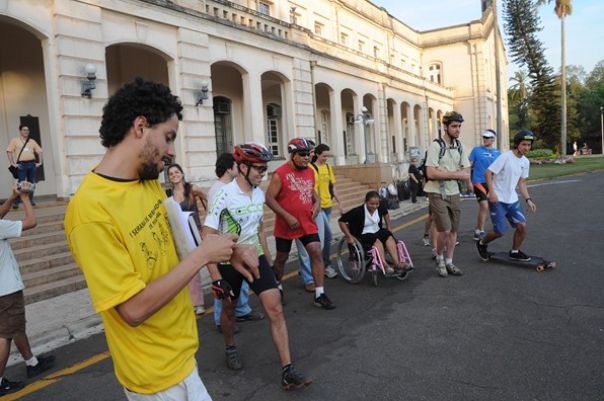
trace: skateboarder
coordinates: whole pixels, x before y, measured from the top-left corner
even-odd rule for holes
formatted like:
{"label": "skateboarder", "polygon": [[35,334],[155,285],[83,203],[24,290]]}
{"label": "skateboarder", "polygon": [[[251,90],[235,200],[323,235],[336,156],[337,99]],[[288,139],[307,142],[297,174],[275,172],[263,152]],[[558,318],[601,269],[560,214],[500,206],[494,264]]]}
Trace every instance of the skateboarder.
{"label": "skateboarder", "polygon": [[490,165],[485,173],[486,180],[488,187],[488,197],[490,213],[493,225],[493,231],[488,232],[486,237],[476,242],[479,256],[485,261],[489,260],[490,254],[487,248],[488,243],[502,236],[508,228],[506,219],[515,230],[512,247],[508,255],[511,259],[528,262],[532,258],[520,250],[526,233],[526,218],[522,210],[515,188],[518,187],[528,207],[532,212],[536,212],[536,205],[529,196],[526,182],[529,175],[529,161],[525,156],[530,150],[535,137],[531,131],[523,130],[514,135],[514,149],[505,152]]}

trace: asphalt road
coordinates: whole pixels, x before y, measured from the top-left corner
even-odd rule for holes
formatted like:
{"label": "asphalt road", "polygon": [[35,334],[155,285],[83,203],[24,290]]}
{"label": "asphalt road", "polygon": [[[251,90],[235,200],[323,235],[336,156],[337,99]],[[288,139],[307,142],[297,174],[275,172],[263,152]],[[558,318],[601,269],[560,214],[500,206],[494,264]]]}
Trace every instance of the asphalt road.
{"label": "asphalt road", "polygon": [[[537,214],[529,214],[529,233],[523,248],[525,252],[557,261],[557,270],[540,273],[528,268],[484,263],[479,260],[471,236],[477,208],[475,199],[462,202],[463,220],[455,262],[464,272],[463,277],[438,278],[427,247],[421,246],[424,220],[418,220],[425,212],[413,214],[395,222],[395,228],[416,221],[399,231],[398,236],[406,241],[417,269],[407,282],[381,281],[378,288],[372,287],[369,278],[359,285],[350,285],[339,279],[327,281],[327,288],[338,309],[331,311],[317,310],[296,276],[285,283],[287,305],[285,309],[290,335],[294,362],[298,369],[314,379],[314,384],[302,391],[287,394],[280,389],[280,366],[269,334],[267,321],[243,323],[237,341],[245,366],[241,372],[233,373],[224,364],[222,337],[215,330],[209,316],[199,320],[200,346],[198,357],[201,376],[215,401],[224,400],[500,400],[604,400],[604,272],[603,259],[604,213],[602,209],[604,173],[600,172],[532,184],[529,190],[538,207]],[[22,400],[66,401],[71,400],[125,400],[113,373],[111,359],[103,356],[107,346],[102,334],[55,351],[58,376],[32,382]],[[19,365],[7,370],[7,377],[24,380],[24,367]],[[507,250],[512,240],[508,235],[492,245],[491,250]],[[83,368],[82,363],[92,357],[101,360]],[[256,297],[252,302],[258,308]]]}

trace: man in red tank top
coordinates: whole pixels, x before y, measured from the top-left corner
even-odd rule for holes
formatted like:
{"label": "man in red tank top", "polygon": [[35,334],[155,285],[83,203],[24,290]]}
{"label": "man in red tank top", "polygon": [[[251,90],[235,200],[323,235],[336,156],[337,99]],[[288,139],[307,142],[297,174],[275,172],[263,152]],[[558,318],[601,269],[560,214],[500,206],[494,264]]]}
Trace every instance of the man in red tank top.
{"label": "man in red tank top", "polygon": [[[314,171],[308,167],[310,159],[310,153],[314,147],[312,141],[302,138],[294,138],[288,142],[288,149],[290,160],[275,170],[266,193],[266,204],[275,212],[276,216],[274,231],[277,253],[274,262],[274,266],[279,282],[283,275],[285,262],[287,261],[293,240],[300,239],[311,258],[312,266],[312,272],[315,284],[315,292],[314,305],[323,309],[334,309],[335,306],[326,295],[324,289],[324,263],[322,258],[320,240],[318,234],[318,228],[314,219],[320,209],[320,200],[314,189]],[[280,283],[279,288],[283,290]]]}

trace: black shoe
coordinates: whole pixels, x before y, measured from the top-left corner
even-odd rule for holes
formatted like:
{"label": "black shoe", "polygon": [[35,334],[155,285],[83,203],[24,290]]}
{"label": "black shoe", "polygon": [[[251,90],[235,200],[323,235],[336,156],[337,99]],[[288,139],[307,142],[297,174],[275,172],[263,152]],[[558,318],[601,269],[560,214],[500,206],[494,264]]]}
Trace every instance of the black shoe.
{"label": "black shoe", "polygon": [[291,364],[283,369],[281,382],[283,390],[293,390],[302,388],[307,386],[311,384],[313,380],[308,380],[302,375],[295,371],[295,370]]}
{"label": "black shoe", "polygon": [[327,296],[325,293],[324,293],[314,299],[314,305],[320,308],[327,310],[335,309],[335,306]]}
{"label": "black shoe", "polygon": [[48,355],[46,356],[40,356],[36,359],[38,359],[38,364],[34,366],[27,366],[27,377],[30,378],[39,375],[45,371],[50,369],[54,366],[55,358],[53,355]]}
{"label": "black shoe", "polygon": [[488,251],[488,247],[485,243],[484,245],[481,240],[477,241],[476,240],[476,245],[480,258],[484,261],[488,261],[490,257],[490,253]]}
{"label": "black shoe", "polygon": [[236,317],[236,321],[239,322],[257,321],[262,320],[266,317],[265,316],[264,314],[259,312],[251,311],[251,312],[245,315]]}
{"label": "black shoe", "polygon": [[13,204],[12,207],[14,209],[18,209],[19,208],[18,204]]}
{"label": "black shoe", "polygon": [[525,261],[527,262],[531,260],[531,257],[527,255],[520,250],[519,250],[516,252],[510,251],[509,253],[509,257],[512,259],[520,261]]}
{"label": "black shoe", "polygon": [[226,362],[228,368],[232,370],[240,370],[243,368],[243,364],[240,358],[236,347],[232,346],[233,347],[230,347],[225,350]]}
{"label": "black shoe", "polygon": [[0,383],[0,396],[1,396],[15,392],[20,390],[25,387],[25,383],[21,382],[12,382],[5,378],[4,377]]}

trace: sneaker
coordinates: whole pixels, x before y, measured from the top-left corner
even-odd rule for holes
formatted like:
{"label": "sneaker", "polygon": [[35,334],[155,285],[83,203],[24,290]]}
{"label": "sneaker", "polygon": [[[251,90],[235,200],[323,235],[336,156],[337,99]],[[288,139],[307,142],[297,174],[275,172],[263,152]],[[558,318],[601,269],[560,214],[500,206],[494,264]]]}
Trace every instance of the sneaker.
{"label": "sneaker", "polygon": [[283,370],[281,382],[282,388],[287,391],[292,390],[299,389],[307,386],[311,384],[313,380],[307,380],[304,376],[297,372],[295,370],[291,364],[286,367]]}
{"label": "sneaker", "polygon": [[30,378],[38,375],[50,369],[54,366],[55,358],[52,354],[47,356],[38,356],[38,364],[34,366],[27,366],[27,377]]}
{"label": "sneaker", "polygon": [[239,322],[256,321],[263,320],[266,316],[262,313],[254,311],[251,311],[251,312],[245,315],[241,316],[236,316],[236,321]]}
{"label": "sneaker", "polygon": [[512,259],[520,261],[530,261],[531,259],[531,257],[527,255],[520,250],[519,250],[516,252],[510,251],[509,253],[509,257]]}
{"label": "sneaker", "polygon": [[463,274],[461,270],[452,263],[446,265],[446,269],[449,275],[460,276]]}
{"label": "sneaker", "polygon": [[430,240],[429,235],[424,235],[423,239],[422,239],[424,247],[425,246],[430,246],[431,244],[430,245]]}
{"label": "sneaker", "polygon": [[306,292],[313,293],[315,292],[315,284],[311,282],[304,285],[304,288]]}
{"label": "sneaker", "polygon": [[434,247],[431,251],[431,256],[433,260],[436,260],[438,254],[436,249]]}
{"label": "sneaker", "polygon": [[448,274],[447,271],[444,260],[440,260],[439,262],[438,260],[437,271],[439,276],[442,277],[447,277]]}
{"label": "sneaker", "polygon": [[1,396],[15,392],[20,390],[25,387],[25,383],[21,382],[13,382],[3,377],[0,383],[0,396]]}
{"label": "sneaker", "polygon": [[486,233],[484,231],[476,230],[475,231],[473,236],[473,240],[476,241],[478,241],[482,239],[486,236]]}
{"label": "sneaker", "polygon": [[490,257],[490,253],[488,251],[488,247],[485,243],[484,245],[481,240],[480,240],[476,242],[476,246],[480,257],[483,261],[488,261]]}
{"label": "sneaker", "polygon": [[243,368],[243,364],[240,358],[236,346],[231,346],[233,347],[229,347],[225,350],[226,362],[228,368],[235,371],[240,370]]}
{"label": "sneaker", "polygon": [[338,274],[335,269],[331,266],[327,266],[324,270],[324,275],[328,278],[335,278],[339,275]]}
{"label": "sneaker", "polygon": [[202,305],[197,305],[199,306],[194,306],[194,313],[197,315],[204,315],[206,311],[205,307]]}
{"label": "sneaker", "polygon": [[314,299],[314,305],[320,308],[327,310],[335,309],[335,306],[327,296],[325,293],[324,293]]}

